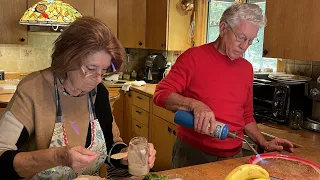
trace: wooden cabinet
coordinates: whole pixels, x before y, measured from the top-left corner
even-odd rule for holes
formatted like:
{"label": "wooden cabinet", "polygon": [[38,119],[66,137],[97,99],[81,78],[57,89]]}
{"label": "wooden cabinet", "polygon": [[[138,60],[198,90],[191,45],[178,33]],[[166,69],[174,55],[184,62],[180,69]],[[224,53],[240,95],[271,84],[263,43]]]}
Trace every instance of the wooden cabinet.
{"label": "wooden cabinet", "polygon": [[172,168],[172,151],[176,136],[176,129],[174,121],[174,113],[167,110],[154,104],[152,97],[146,95],[139,92],[133,91],[125,93],[125,100],[124,119],[125,135],[122,137],[127,144],[130,140],[130,139],[137,136],[141,136],[147,138],[149,142],[153,143],[157,152],[157,159],[155,162],[154,170],[158,171],[170,169]]}
{"label": "wooden cabinet", "polygon": [[168,5],[167,0],[148,0],[147,3],[147,13],[146,36],[146,46],[151,49],[166,49],[166,44],[167,24],[167,9]]}
{"label": "wooden cabinet", "polygon": [[124,97],[124,111],[123,118],[124,128],[124,132],[122,134],[123,141],[128,144],[131,138],[135,136],[135,135],[132,134],[132,113],[131,115],[132,109],[132,91],[128,92],[123,92],[122,94]]}
{"label": "wooden cabinet", "polygon": [[65,2],[69,4],[73,7],[77,9],[82,15],[83,16],[94,16],[94,11],[95,5],[94,7],[95,1],[96,0],[63,0],[63,2]]}
{"label": "wooden cabinet", "polygon": [[27,9],[27,5],[26,1],[16,0],[1,0],[0,3],[0,23],[1,21],[0,30],[0,44],[26,44],[27,42],[27,26],[18,24],[21,17]]}
{"label": "wooden cabinet", "polygon": [[114,117],[114,119],[120,131],[121,137],[124,132],[124,124],[123,119],[124,112],[123,114],[124,104],[124,97],[125,96],[121,95],[121,89],[119,88],[107,88],[109,92],[113,97],[110,100],[110,104],[112,113]]}
{"label": "wooden cabinet", "polygon": [[157,151],[157,157],[153,170],[158,171],[166,170],[172,168],[172,151],[175,140],[176,129],[174,124],[170,123],[165,120],[160,118],[160,117],[153,115],[151,123],[151,141],[154,145],[154,146]]}
{"label": "wooden cabinet", "polygon": [[178,51],[183,51],[191,47],[191,39],[188,34],[191,20],[191,12],[182,12],[179,7],[181,0],[147,0],[147,13],[146,36],[146,48],[151,49],[161,50]]}
{"label": "wooden cabinet", "polygon": [[95,0],[95,5],[94,10],[95,8],[94,15],[94,16],[103,21],[110,29],[114,36],[115,35],[117,38],[118,34],[117,30],[118,22],[118,0]]}
{"label": "wooden cabinet", "polygon": [[129,48],[141,48],[161,50],[185,50],[191,46],[191,38],[188,37],[188,33],[191,17],[191,12],[185,14],[176,9],[180,1],[176,0],[127,0],[125,1],[119,1],[119,39],[123,46]]}
{"label": "wooden cabinet", "polygon": [[266,57],[270,57],[290,59],[309,60],[320,60],[320,55],[318,52],[320,37],[319,31],[320,25],[317,18],[319,13],[320,1],[316,0],[301,1],[299,0],[266,0],[266,16],[268,20],[264,33],[264,52]]}
{"label": "wooden cabinet", "polygon": [[146,4],[147,0],[119,0],[119,4],[118,23],[118,38],[124,47],[129,48],[145,48],[146,20]]}

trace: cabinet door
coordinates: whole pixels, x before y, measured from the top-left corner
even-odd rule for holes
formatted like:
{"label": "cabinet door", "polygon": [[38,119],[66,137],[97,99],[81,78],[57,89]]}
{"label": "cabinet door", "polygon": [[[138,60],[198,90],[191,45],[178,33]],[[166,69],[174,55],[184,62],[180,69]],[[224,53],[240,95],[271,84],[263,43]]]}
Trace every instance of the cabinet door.
{"label": "cabinet door", "polygon": [[166,38],[167,18],[167,13],[168,1],[166,0],[148,0],[147,3],[147,14],[146,35],[146,48],[151,49],[161,50],[165,50],[166,48]]}
{"label": "cabinet door", "polygon": [[1,0],[0,3],[0,23],[1,21],[0,30],[0,44],[26,44],[27,42],[27,26],[25,25],[21,25],[20,26],[19,21],[21,17],[27,9],[27,5],[26,1],[18,0]]}
{"label": "cabinet door", "polygon": [[156,150],[157,150],[157,160],[155,161],[155,165],[153,169],[156,171],[160,171],[170,169],[172,169],[172,151],[175,139],[176,130],[175,125],[168,122],[154,115],[152,116],[151,125],[151,141],[154,145]]}
{"label": "cabinet door", "polygon": [[118,19],[117,21],[118,15],[118,0],[95,0],[95,17],[96,17],[103,21],[110,29],[113,34],[117,37],[117,27]]}
{"label": "cabinet door", "polygon": [[131,115],[132,109],[132,92],[121,92],[124,97],[124,106],[123,123],[123,132],[121,136],[122,137],[124,142],[127,143],[129,143],[130,139],[134,136],[132,133],[132,113]]}
{"label": "cabinet door", "polygon": [[94,2],[95,4],[94,0],[63,0],[63,2],[65,2],[69,4],[73,7],[77,9],[82,15],[83,16],[94,16]]}
{"label": "cabinet door", "polygon": [[168,35],[167,36],[167,50],[172,51],[183,51],[191,47],[192,46],[191,41],[191,37],[189,37],[189,30],[191,19],[192,12],[185,13],[178,10],[177,11],[177,7],[180,3],[180,0],[170,0],[168,13],[169,15],[167,30]]}
{"label": "cabinet door", "polygon": [[320,60],[320,55],[318,52],[320,37],[319,31],[320,27],[318,20],[320,1],[316,0],[301,1],[299,0],[267,0],[266,9],[266,16],[268,20],[267,25],[265,28],[264,37],[264,48],[266,53],[265,56],[268,57],[305,60]]}
{"label": "cabinet door", "polygon": [[108,88],[109,94],[116,95],[114,99],[110,99],[110,104],[112,113],[114,117],[114,119],[120,131],[121,137],[124,132],[123,114],[124,104],[124,96],[121,92],[120,88]]}
{"label": "cabinet door", "polygon": [[118,36],[120,41],[124,47],[129,48],[143,48],[145,47],[146,25],[146,1],[148,0],[120,0],[119,3],[119,11],[118,24],[119,22],[118,31]]}

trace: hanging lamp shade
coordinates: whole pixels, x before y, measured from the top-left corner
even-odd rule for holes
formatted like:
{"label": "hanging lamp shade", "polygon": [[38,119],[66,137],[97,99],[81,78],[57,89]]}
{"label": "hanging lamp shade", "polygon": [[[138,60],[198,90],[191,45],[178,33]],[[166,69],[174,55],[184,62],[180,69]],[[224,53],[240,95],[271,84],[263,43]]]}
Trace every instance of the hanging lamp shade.
{"label": "hanging lamp shade", "polygon": [[29,8],[24,14],[21,18],[19,24],[30,25],[51,26],[56,30],[60,26],[67,26],[78,18],[83,16],[77,11],[77,10],[70,5],[61,1],[62,0],[42,0]]}

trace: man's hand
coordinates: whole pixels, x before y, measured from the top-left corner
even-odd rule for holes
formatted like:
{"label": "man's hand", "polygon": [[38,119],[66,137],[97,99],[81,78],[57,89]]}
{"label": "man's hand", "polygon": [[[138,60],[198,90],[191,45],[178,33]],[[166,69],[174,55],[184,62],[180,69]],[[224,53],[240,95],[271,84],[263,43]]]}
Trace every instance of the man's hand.
{"label": "man's hand", "polygon": [[285,139],[275,138],[274,139],[268,142],[264,143],[264,145],[262,146],[265,151],[280,151],[285,150],[289,152],[293,152],[293,144],[289,141]]}
{"label": "man's hand", "polygon": [[214,113],[212,111],[207,105],[200,101],[193,102],[191,110],[193,111],[194,117],[194,127],[195,131],[196,131],[203,134],[209,134],[210,131],[211,135],[214,131],[216,126],[216,121]]}

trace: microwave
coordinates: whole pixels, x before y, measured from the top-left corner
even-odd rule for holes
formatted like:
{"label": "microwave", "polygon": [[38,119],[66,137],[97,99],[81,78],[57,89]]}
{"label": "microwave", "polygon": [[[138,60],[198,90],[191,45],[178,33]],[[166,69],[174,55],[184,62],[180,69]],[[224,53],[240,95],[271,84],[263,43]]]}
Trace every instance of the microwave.
{"label": "microwave", "polygon": [[263,120],[270,121],[277,123],[288,123],[289,112],[293,110],[303,110],[304,106],[305,96],[304,97],[305,91],[305,83],[299,84],[285,84],[277,82],[267,80],[263,80],[255,79],[253,85],[253,101],[254,117],[256,120],[258,122]]}

